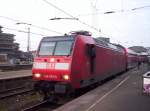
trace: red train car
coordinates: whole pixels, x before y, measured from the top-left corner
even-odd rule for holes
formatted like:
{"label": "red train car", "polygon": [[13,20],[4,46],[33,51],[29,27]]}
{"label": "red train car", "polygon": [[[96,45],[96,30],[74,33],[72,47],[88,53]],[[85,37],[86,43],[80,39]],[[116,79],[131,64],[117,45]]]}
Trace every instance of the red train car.
{"label": "red train car", "polygon": [[146,54],[139,54],[139,62],[142,63],[148,63],[149,59],[148,61],[148,55]]}
{"label": "red train car", "polygon": [[82,88],[111,76],[126,70],[127,66],[126,58],[126,52],[124,48],[120,46],[111,44],[97,39],[96,38],[92,38],[90,33],[86,31],[81,31],[77,32],[74,32],[69,35],[60,36],[54,37],[44,37],[41,41],[37,52],[37,56],[35,57],[33,67],[32,69],[33,79],[38,81],[35,85],[35,88],[45,93],[57,93],[57,94],[61,93],[66,93]]}
{"label": "red train car", "polygon": [[127,68],[129,69],[137,67],[139,62],[139,58],[138,53],[137,53],[134,51],[130,49],[126,49],[127,53]]}

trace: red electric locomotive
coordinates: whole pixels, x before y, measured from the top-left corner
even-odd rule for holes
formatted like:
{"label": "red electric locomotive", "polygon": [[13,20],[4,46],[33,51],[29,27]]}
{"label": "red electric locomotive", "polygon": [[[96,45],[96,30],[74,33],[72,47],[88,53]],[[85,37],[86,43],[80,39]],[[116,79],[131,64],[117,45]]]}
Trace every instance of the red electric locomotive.
{"label": "red electric locomotive", "polygon": [[37,54],[34,60],[33,68],[32,69],[33,79],[37,81],[35,85],[35,89],[42,91],[46,96],[48,93],[55,94],[64,94],[69,93],[77,89],[79,89],[90,85],[113,75],[121,72],[126,70],[127,66],[127,62],[126,52],[124,48],[122,46],[116,45],[99,40],[95,38],[92,38],[90,33],[86,31],[76,31],[78,32],[73,32],[69,35],[49,37],[44,37],[41,41],[38,49]]}

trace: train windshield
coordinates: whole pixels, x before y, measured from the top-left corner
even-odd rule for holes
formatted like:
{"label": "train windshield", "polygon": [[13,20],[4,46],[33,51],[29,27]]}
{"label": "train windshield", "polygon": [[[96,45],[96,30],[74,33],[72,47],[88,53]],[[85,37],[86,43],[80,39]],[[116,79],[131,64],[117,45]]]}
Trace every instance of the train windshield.
{"label": "train windshield", "polygon": [[41,42],[41,44],[39,50],[39,55],[70,55],[71,53],[71,52],[73,41],[70,40],[66,41],[68,40],[64,41],[45,41]]}

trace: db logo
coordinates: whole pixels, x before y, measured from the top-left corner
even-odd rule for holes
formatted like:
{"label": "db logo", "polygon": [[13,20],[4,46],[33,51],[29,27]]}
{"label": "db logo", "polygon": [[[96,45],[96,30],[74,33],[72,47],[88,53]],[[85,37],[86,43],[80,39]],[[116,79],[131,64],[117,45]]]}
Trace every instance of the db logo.
{"label": "db logo", "polygon": [[55,67],[55,63],[48,63],[47,66],[47,68],[52,69],[56,68]]}

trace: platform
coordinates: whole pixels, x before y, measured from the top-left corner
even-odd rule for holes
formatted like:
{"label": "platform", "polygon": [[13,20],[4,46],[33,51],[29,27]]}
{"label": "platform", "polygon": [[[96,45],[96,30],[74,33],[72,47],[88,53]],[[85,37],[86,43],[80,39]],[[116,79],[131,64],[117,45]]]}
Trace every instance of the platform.
{"label": "platform", "polygon": [[119,76],[112,80],[87,93],[76,99],[54,110],[55,111],[150,111],[150,95],[147,95],[143,94],[142,86],[143,82],[142,79],[142,75],[148,70],[147,65],[142,65],[140,69],[141,70],[133,69],[127,72],[120,76]]}
{"label": "platform", "polygon": [[0,72],[0,80],[5,79],[15,78],[24,77],[31,76],[32,75],[31,70],[20,70],[18,71],[10,71],[4,72]]}

